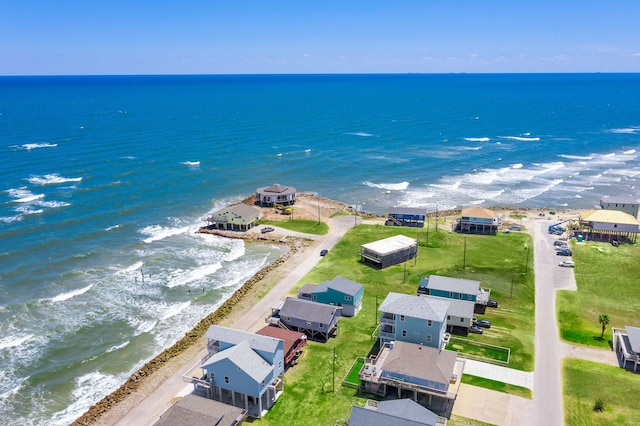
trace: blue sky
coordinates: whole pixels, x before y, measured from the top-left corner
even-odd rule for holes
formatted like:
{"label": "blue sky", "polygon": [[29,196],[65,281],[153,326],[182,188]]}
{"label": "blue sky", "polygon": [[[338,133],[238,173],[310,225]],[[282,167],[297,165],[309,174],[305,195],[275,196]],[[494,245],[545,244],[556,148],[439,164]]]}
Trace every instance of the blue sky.
{"label": "blue sky", "polygon": [[4,0],[0,5],[0,75],[159,74],[381,73],[518,72],[640,72],[640,1],[636,0],[517,0],[327,1],[229,0],[225,1],[103,0]]}

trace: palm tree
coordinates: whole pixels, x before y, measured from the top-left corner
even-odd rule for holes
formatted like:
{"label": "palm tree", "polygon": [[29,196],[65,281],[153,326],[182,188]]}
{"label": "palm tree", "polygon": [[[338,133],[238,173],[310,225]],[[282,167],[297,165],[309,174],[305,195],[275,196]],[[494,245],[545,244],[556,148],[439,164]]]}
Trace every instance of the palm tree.
{"label": "palm tree", "polygon": [[600,314],[598,320],[602,327],[602,331],[600,339],[603,339],[604,334],[606,326],[609,324],[610,320],[607,314]]}

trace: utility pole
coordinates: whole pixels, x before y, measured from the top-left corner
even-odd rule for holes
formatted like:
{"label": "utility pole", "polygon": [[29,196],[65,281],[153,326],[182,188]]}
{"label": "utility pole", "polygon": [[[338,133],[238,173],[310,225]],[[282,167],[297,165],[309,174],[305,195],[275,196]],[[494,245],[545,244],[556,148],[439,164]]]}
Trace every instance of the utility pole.
{"label": "utility pole", "polygon": [[320,223],[320,206],[318,202],[318,224]]}
{"label": "utility pole", "polygon": [[335,392],[335,361],[336,357],[335,352],[335,347],[334,345],[333,351],[333,355],[332,372],[332,391]]}
{"label": "utility pole", "polygon": [[463,271],[466,267],[466,247],[467,237],[464,237],[464,247],[463,264]]}
{"label": "utility pole", "polygon": [[435,217],[436,224],[436,228],[435,230],[437,233],[438,229],[438,206],[436,203],[436,219]]}
{"label": "utility pole", "polygon": [[419,237],[420,233],[417,234],[416,243],[416,253],[414,259],[414,268],[417,264],[417,260],[419,247]]}
{"label": "utility pole", "polygon": [[515,273],[512,274],[511,287],[510,298],[512,298],[514,282],[515,277]]}
{"label": "utility pole", "polygon": [[529,251],[530,253],[529,246],[526,247],[527,253],[526,262],[525,266],[525,270],[524,274],[526,277],[526,275],[528,271]]}

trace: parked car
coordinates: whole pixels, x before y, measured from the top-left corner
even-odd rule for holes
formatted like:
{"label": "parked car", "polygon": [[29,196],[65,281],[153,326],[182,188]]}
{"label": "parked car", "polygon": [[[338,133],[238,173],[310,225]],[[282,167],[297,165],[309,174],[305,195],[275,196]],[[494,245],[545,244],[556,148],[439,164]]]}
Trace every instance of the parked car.
{"label": "parked car", "polygon": [[559,266],[564,267],[569,267],[573,268],[575,265],[574,261],[570,261],[571,260],[567,261],[561,261],[559,264]]}
{"label": "parked car", "polygon": [[563,245],[556,246],[554,247],[556,251],[561,250],[568,250],[570,249],[567,243]]}
{"label": "parked car", "polygon": [[328,252],[328,250],[326,249],[324,249],[320,251],[320,256],[325,256]]}
{"label": "parked car", "polygon": [[567,248],[568,249],[563,249],[556,251],[557,256],[558,255],[565,256],[570,256],[572,255],[572,251],[571,250]]}
{"label": "parked car", "polygon": [[479,334],[483,334],[483,329],[479,327],[474,325],[475,326],[471,326],[468,331],[470,333]]}
{"label": "parked car", "polygon": [[483,319],[481,320],[475,320],[473,323],[474,326],[476,326],[484,328],[489,328],[491,327],[491,323],[489,320]]}
{"label": "parked car", "polygon": [[565,241],[561,240],[555,240],[554,242],[554,246],[558,247],[559,246],[566,246],[569,244]]}
{"label": "parked car", "polygon": [[489,299],[486,306],[492,308],[498,308],[498,302],[495,300],[491,299],[490,301]]}
{"label": "parked car", "polygon": [[261,229],[261,233],[265,233],[272,232],[275,230],[273,227],[269,226],[266,226]]}

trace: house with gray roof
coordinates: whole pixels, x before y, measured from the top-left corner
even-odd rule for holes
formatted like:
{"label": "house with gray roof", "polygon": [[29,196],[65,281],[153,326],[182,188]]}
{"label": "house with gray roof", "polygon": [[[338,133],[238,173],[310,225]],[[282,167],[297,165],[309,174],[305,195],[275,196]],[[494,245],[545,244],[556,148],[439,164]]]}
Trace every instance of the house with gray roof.
{"label": "house with gray roof", "polygon": [[272,406],[284,390],[284,344],[283,340],[219,326],[211,325],[206,334],[208,354],[199,365],[195,366],[183,376],[183,380],[193,384],[195,393],[213,399],[241,407],[248,411],[249,416],[259,418]]}
{"label": "house with gray roof", "polygon": [[470,301],[475,302],[475,313],[485,313],[487,303],[490,297],[491,288],[481,288],[480,281],[448,277],[436,275],[432,275],[427,277],[423,277],[419,283],[418,288],[418,294],[441,297],[455,300]]}
{"label": "house with gray roof", "polygon": [[154,426],[209,426],[213,425],[220,426],[239,426],[247,419],[247,411],[237,407],[192,394],[188,394],[181,398],[162,414],[158,420],[154,423]]}
{"label": "house with gray roof", "polygon": [[627,363],[630,362],[633,366],[633,370],[635,373],[640,362],[640,328],[626,325],[624,329],[616,328],[612,328],[612,348],[617,354],[623,368],[627,368]]}
{"label": "house with gray roof", "polygon": [[278,184],[274,184],[269,186],[263,187],[256,189],[256,194],[257,204],[263,207],[271,207],[277,204],[284,206],[287,206],[295,204],[297,192],[296,193],[296,188]]}
{"label": "house with gray roof", "polygon": [[319,339],[325,341],[336,334],[338,326],[338,322],[342,311],[342,307],[324,304],[302,299],[288,297],[284,301],[280,302],[273,307],[271,316],[267,320],[268,323],[297,331],[304,332],[311,339]]}
{"label": "house with gray roof", "polygon": [[342,307],[342,316],[346,316],[353,317],[361,309],[364,292],[364,285],[347,279],[337,275],[333,280],[324,282],[320,284],[305,284],[298,290],[297,295],[298,299],[310,300],[314,302],[322,303]]}
{"label": "house with gray roof", "polygon": [[398,397],[407,392],[412,393],[415,401],[421,397],[426,398],[425,405],[431,407],[434,403],[444,405],[442,411],[446,411],[447,407],[455,400],[464,370],[465,359],[458,356],[457,352],[400,341],[391,341],[383,345],[377,355],[366,358],[359,375],[364,391],[384,396],[397,393]]}
{"label": "house with gray roof", "polygon": [[605,210],[615,210],[627,213],[635,218],[638,218],[639,204],[637,200],[631,197],[619,196],[604,196],[600,201],[600,207]]}
{"label": "house with gray roof", "polygon": [[446,322],[447,312],[450,304],[449,300],[422,297],[390,292],[378,308],[380,315],[380,327],[379,331],[380,345],[395,340],[421,344],[439,349],[445,346],[448,338],[446,331]]}
{"label": "house with gray roof", "polygon": [[348,426],[446,426],[447,420],[408,398],[382,401],[367,400],[364,407],[356,406],[352,407],[351,415],[348,421]]}
{"label": "house with gray roof", "polygon": [[261,215],[260,210],[243,203],[233,204],[215,212],[206,219],[208,228],[213,229],[236,231],[246,231],[257,225]]}

